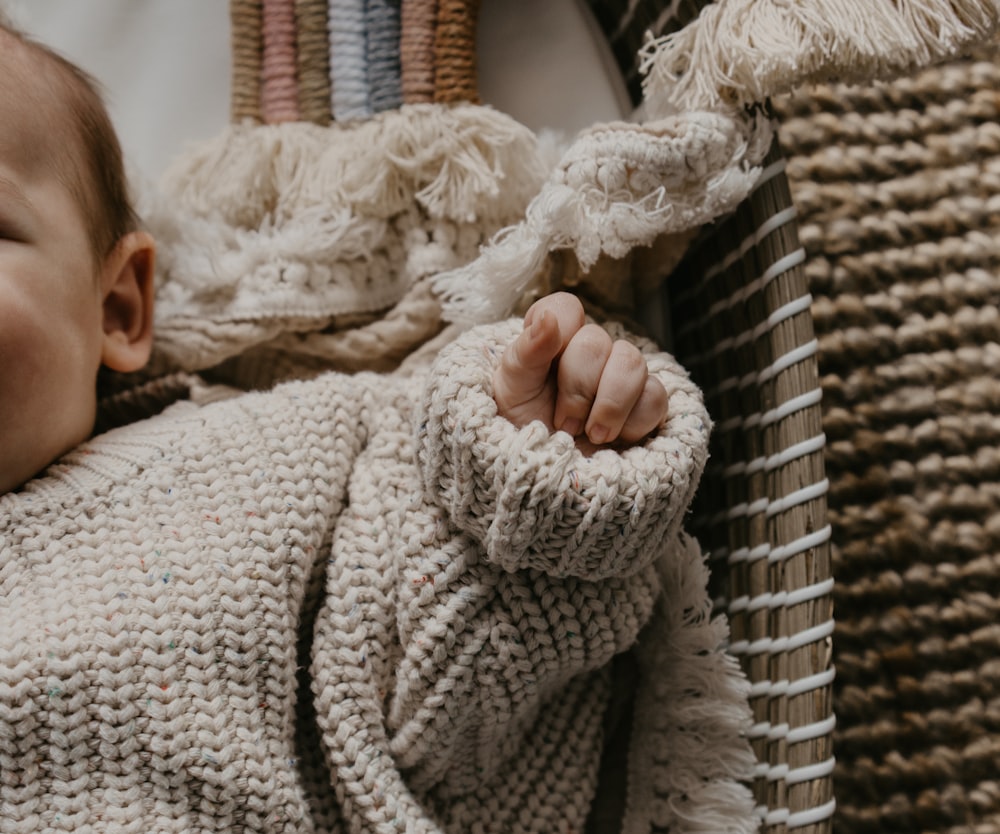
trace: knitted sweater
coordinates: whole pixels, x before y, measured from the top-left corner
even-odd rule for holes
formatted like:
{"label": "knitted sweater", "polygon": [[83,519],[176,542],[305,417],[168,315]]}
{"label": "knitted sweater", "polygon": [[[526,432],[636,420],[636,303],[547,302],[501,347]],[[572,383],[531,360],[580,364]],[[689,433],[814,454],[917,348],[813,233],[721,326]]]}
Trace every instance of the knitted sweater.
{"label": "knitted sweater", "polygon": [[519,325],[505,322],[472,330],[445,350],[432,368],[391,374],[330,374],[256,394],[200,386],[161,413],[95,437],[15,493],[0,497],[0,832],[408,831],[579,832],[595,794],[605,716],[616,684],[611,661],[653,628],[639,651],[639,679],[628,830],[751,830],[748,794],[735,780],[747,774],[745,687],[719,648],[725,628],[710,619],[702,559],[679,529],[705,459],[708,422],[698,391],[672,359],[645,344],[651,368],[670,392],[669,418],[661,431],[637,447],[582,456],[569,436],[535,423],[519,429],[497,414],[490,387],[495,362]]}

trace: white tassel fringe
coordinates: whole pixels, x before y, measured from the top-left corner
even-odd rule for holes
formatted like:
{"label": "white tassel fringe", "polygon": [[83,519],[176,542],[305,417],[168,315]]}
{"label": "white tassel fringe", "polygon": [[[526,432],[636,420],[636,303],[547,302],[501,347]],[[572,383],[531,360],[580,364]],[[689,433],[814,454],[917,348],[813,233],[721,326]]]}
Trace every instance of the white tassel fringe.
{"label": "white tassel fringe", "polygon": [[[746,736],[753,719],[747,700],[750,686],[735,659],[724,652],[729,627],[723,617],[713,618],[707,589],[708,571],[695,540],[682,534],[679,545],[658,563],[662,591],[652,620],[640,637],[636,652],[643,686],[638,689],[629,755],[627,800],[622,834],[646,834],[653,831],[753,834],[757,827],[753,797],[749,789],[756,762]],[[683,767],[662,767],[664,751],[670,751],[670,760],[685,763]]]}
{"label": "white tassel fringe", "polygon": [[956,55],[963,49],[987,38],[1000,27],[1000,2],[996,0],[720,0],[705,7],[698,18],[678,32],[647,42],[641,57],[647,111],[652,118],[690,110],[739,108],[814,82],[862,82],[891,78]]}
{"label": "white tassel fringe", "polygon": [[664,234],[682,232],[710,221],[733,209],[749,193],[760,172],[759,165],[770,146],[773,131],[760,114],[724,115],[699,111],[643,125],[616,123],[596,127],[580,135],[564,156],[518,225],[502,230],[471,264],[436,277],[434,286],[444,299],[444,318],[465,324],[499,319],[507,315],[542,268],[550,252],[559,249],[571,249],[585,272],[604,254],[616,259]]}
{"label": "white tassel fringe", "polygon": [[195,147],[166,172],[162,187],[186,209],[202,216],[220,216],[236,228],[256,229],[266,220],[276,227],[297,217],[305,210],[342,206],[382,219],[411,208],[414,197],[431,217],[488,223],[493,218],[510,216],[511,206],[524,206],[549,172],[542,167],[532,131],[504,114],[487,107],[468,104],[454,105],[414,104],[383,113],[371,119],[328,128],[298,122],[270,125],[245,124],[232,126],[215,139]]}
{"label": "white tassel fringe", "polygon": [[189,151],[163,177],[160,192],[140,195],[140,210],[158,241],[157,337],[159,349],[179,368],[206,368],[286,333],[320,330],[334,317],[383,310],[395,304],[422,278],[469,262],[492,233],[518,219],[552,167],[532,132],[509,117],[481,105],[408,105],[366,121],[326,128],[304,123],[230,126],[222,135]]}

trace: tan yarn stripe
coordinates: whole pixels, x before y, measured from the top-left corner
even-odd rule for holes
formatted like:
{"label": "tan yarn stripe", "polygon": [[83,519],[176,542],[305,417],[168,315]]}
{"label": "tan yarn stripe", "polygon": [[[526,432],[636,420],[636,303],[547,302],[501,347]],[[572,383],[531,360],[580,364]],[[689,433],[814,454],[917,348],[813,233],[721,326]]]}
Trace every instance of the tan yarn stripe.
{"label": "tan yarn stripe", "polygon": [[260,103],[262,60],[262,0],[230,0],[232,70],[231,119],[235,122],[251,119],[255,121],[261,121]]}
{"label": "tan yarn stripe", "polygon": [[478,0],[440,0],[434,47],[434,56],[436,69],[434,101],[447,103],[464,101],[479,102],[478,94],[475,39],[479,5]]}
{"label": "tan yarn stripe", "polygon": [[435,88],[435,33],[438,11],[438,0],[403,0],[401,8],[401,32],[400,53],[402,90],[404,103],[429,102],[434,100]]}
{"label": "tan yarn stripe", "polygon": [[328,126],[332,118],[330,103],[331,99],[329,64],[328,20],[328,4],[326,0],[296,0],[295,8],[298,49],[297,59],[300,111],[302,120]]}

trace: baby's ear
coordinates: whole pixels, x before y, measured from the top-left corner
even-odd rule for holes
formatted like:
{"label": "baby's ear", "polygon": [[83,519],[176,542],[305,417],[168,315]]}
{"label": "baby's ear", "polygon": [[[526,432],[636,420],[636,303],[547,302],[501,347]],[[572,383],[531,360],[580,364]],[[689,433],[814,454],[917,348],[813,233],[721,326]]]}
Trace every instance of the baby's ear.
{"label": "baby's ear", "polygon": [[104,337],[102,355],[102,364],[112,370],[125,373],[140,370],[149,359],[153,338],[154,269],[155,245],[152,237],[145,232],[137,231],[124,235],[104,262],[102,275],[103,317]]}

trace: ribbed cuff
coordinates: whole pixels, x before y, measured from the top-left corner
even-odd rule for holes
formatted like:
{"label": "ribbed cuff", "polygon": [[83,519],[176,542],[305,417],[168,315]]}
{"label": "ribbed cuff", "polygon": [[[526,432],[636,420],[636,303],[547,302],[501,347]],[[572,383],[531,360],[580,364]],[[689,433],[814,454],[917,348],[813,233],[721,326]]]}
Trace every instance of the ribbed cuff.
{"label": "ribbed cuff", "polygon": [[589,457],[581,453],[568,433],[550,431],[537,421],[520,429],[498,414],[492,391],[492,376],[505,347],[520,332],[520,321],[472,329],[443,351],[432,370],[421,407],[418,429],[419,464],[427,497],[447,511],[455,527],[479,540],[491,561],[509,570],[533,568],[558,576],[572,575],[588,579],[631,574],[649,565],[667,539],[678,530],[707,457],[709,421],[698,391],[671,357],[654,351],[652,343],[641,341],[651,372],[663,382],[669,394],[669,417],[661,430],[643,443],[623,450],[602,449]]}

